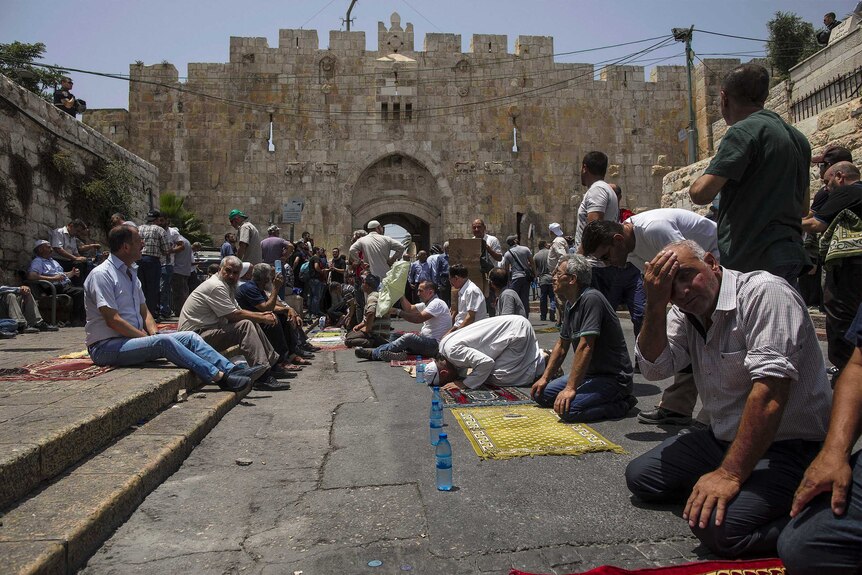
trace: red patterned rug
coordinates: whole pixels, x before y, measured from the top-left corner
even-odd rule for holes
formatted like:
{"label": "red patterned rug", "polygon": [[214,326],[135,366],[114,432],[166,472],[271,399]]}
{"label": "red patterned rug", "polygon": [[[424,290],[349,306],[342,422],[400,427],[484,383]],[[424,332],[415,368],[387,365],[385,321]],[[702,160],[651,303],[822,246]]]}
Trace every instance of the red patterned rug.
{"label": "red patterned rug", "polygon": [[17,381],[61,381],[86,380],[110,371],[113,367],[109,366],[103,367],[95,365],[89,358],[69,359],[54,358],[15,368],[0,368],[0,381],[12,382]]}
{"label": "red patterned rug", "polygon": [[529,404],[534,403],[529,394],[531,388],[501,387],[491,384],[485,384],[476,389],[461,391],[450,391],[440,390],[444,408],[493,406]]}
{"label": "red patterned rug", "polygon": [[[747,561],[711,561],[690,563],[672,566],[629,570],[611,566],[603,566],[587,571],[575,573],[569,575],[785,575],[785,569],[779,559],[762,559]],[[538,575],[512,569],[508,575]]]}
{"label": "red patterned rug", "polygon": [[[409,355],[407,360],[390,360],[390,366],[395,367],[414,366],[417,362],[417,356]],[[430,358],[423,358],[422,363],[426,365],[434,360]]]}
{"label": "red patterned rug", "polygon": [[159,331],[159,333],[173,333],[178,331],[178,323],[157,323],[157,328]]}

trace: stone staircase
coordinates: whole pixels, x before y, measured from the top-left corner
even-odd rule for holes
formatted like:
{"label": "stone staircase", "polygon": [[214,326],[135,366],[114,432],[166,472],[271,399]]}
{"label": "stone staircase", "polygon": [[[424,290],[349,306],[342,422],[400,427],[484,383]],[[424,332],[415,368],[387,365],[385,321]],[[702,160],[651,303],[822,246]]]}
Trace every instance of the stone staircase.
{"label": "stone staircase", "polygon": [[[73,573],[84,564],[110,534],[127,519],[144,498],[179,467],[190,451],[242,397],[201,383],[189,372],[164,362],[143,368],[118,368],[88,380],[69,382],[4,382],[0,396],[0,556],[4,573]],[[40,353],[44,359],[82,349],[83,329],[65,329],[57,334],[43,334],[38,345],[48,345],[54,339],[60,347],[35,347],[52,351]],[[27,357],[17,364],[29,363],[39,352],[13,348],[16,340],[7,340],[0,347],[0,358]]]}

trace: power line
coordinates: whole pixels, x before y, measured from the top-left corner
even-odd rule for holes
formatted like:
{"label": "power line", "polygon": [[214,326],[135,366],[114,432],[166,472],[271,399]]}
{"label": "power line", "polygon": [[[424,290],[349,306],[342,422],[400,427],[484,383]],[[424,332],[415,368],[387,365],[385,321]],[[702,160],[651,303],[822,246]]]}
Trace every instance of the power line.
{"label": "power line", "polygon": [[706,34],[738,39],[754,41],[768,43],[771,41],[763,39],[740,36],[722,33],[709,31],[695,28],[695,31]]}
{"label": "power line", "polygon": [[316,12],[301,25],[299,29],[302,29],[311,21],[335,2],[335,0],[330,0],[329,2]]}
{"label": "power line", "polygon": [[404,4],[405,4],[415,12],[422,18],[432,26],[442,33],[443,31],[442,29],[432,22],[420,12],[406,0],[402,0]]}

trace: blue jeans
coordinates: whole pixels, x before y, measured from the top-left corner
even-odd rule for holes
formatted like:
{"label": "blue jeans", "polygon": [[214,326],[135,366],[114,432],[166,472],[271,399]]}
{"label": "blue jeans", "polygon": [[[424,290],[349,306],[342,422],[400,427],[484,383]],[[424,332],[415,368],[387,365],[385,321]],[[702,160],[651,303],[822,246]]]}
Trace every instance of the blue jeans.
{"label": "blue jeans", "polygon": [[165,317],[169,317],[173,315],[171,308],[172,298],[172,287],[173,265],[161,265],[160,288],[160,314]]}
{"label": "blue jeans", "polygon": [[603,268],[593,268],[593,284],[606,298],[614,310],[621,304],[625,303],[630,314],[635,336],[639,334],[643,320],[645,301],[645,295],[641,273],[639,269],[628,261],[624,268],[610,266]]}
{"label": "blue jeans", "polygon": [[556,301],[552,284],[539,284],[540,294],[540,320],[545,321],[548,316],[548,312],[550,309],[550,318],[554,320],[556,312]]}
{"label": "blue jeans", "polygon": [[307,283],[309,290],[308,305],[310,313],[314,315],[322,315],[320,308],[321,299],[323,294],[323,291],[327,285],[318,279],[310,279]]}
{"label": "blue jeans", "polygon": [[398,352],[405,351],[411,354],[418,355],[425,357],[435,357],[438,351],[438,341],[433,338],[411,333],[406,333],[395,340],[389,343],[379,346],[372,351],[372,358],[376,360],[380,360],[380,353],[384,351]]}
{"label": "blue jeans", "polygon": [[208,344],[195,332],[178,332],[138,338],[128,338],[120,337],[103,340],[90,346],[89,351],[92,360],[96,365],[129,366],[164,358],[180,367],[189,369],[205,382],[210,382],[214,380],[219,371],[226,373],[235,368],[233,364]]}
{"label": "blue jeans", "polygon": [[[585,379],[577,389],[576,396],[570,405],[568,413],[561,418],[565,421],[585,423],[623,417],[632,406],[627,400],[630,395],[620,384],[617,378],[609,376],[598,376]],[[553,407],[556,397],[566,386],[568,376],[564,375],[550,382],[536,400],[538,404],[544,407]]]}
{"label": "blue jeans", "polygon": [[148,309],[154,317],[159,315],[159,302],[161,266],[159,258],[155,256],[144,255],[138,263],[138,277],[142,284],[142,288]]}

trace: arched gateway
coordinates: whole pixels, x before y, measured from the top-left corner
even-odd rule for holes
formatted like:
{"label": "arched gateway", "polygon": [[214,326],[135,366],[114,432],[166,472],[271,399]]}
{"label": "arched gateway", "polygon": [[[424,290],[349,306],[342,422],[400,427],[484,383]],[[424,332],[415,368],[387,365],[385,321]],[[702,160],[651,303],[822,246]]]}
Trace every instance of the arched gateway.
{"label": "arched gateway", "polygon": [[371,162],[360,174],[352,187],[353,191],[350,206],[353,229],[363,229],[369,220],[376,219],[382,224],[398,224],[412,234],[418,249],[429,249],[431,243],[443,241],[444,212],[451,195],[448,184],[437,166],[421,154],[409,154],[396,151],[386,153]]}

